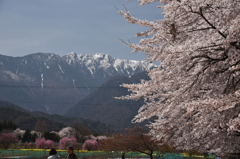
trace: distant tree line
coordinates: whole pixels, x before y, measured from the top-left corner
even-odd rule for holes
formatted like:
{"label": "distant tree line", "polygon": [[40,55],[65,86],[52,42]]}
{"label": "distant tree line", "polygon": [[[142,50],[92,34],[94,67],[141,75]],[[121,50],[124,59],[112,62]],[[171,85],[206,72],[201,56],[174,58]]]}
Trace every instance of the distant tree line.
{"label": "distant tree line", "polygon": [[17,127],[15,123],[13,121],[9,120],[10,121],[2,120],[4,121],[0,121],[0,131],[7,130],[15,130]]}
{"label": "distant tree line", "polygon": [[[39,137],[36,132],[33,131],[33,133],[31,130],[27,129],[21,136],[21,134],[17,134],[17,136],[18,140],[22,142],[23,143],[31,143],[35,142],[38,137],[39,139]],[[45,133],[41,134],[41,137],[43,137],[47,140],[51,140],[55,142],[59,142],[60,138],[61,137],[57,134],[52,132],[43,132]]]}

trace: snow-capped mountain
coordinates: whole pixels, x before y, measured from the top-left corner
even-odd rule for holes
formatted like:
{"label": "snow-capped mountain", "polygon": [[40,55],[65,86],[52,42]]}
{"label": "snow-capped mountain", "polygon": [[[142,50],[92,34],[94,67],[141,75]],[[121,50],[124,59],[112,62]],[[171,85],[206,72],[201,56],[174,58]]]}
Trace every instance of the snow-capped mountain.
{"label": "snow-capped mountain", "polygon": [[140,71],[144,71],[149,69],[153,67],[154,66],[153,64],[149,64],[149,62],[145,61],[126,60],[118,59],[114,58],[109,55],[100,53],[94,55],[82,54],[77,54],[73,52],[64,56],[63,59],[65,59],[69,65],[74,65],[72,66],[79,65],[84,65],[90,72],[93,76],[100,70],[107,72],[110,75],[117,75],[115,74],[127,75],[131,76],[136,73]]}
{"label": "snow-capped mountain", "polygon": [[56,54],[50,53],[36,53],[21,57],[13,57],[0,55],[0,100],[4,100],[13,102],[31,111],[38,110],[51,113],[63,113],[70,107],[95,89],[112,76],[119,75],[131,76],[135,74],[155,67],[156,66],[145,61],[125,60],[114,58],[106,54],[97,54],[93,55],[83,54],[77,54],[72,52],[62,57]]}

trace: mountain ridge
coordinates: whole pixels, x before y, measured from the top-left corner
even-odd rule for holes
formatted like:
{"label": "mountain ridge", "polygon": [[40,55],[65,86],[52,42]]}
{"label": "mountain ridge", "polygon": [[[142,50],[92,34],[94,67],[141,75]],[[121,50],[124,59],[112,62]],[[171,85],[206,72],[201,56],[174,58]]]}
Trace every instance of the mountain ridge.
{"label": "mountain ridge", "polygon": [[[115,97],[119,97],[128,95],[130,93],[127,88],[119,86],[124,83],[127,84],[138,83],[142,80],[148,80],[151,78],[147,74],[147,72],[142,72],[137,74],[136,74],[131,77],[120,75],[112,77],[102,84],[101,86],[81,100],[74,106],[69,109],[64,115],[68,116],[77,117],[99,121],[106,124],[122,130],[127,127],[132,127],[135,125],[131,123],[131,121],[137,113],[139,109],[144,103],[143,98],[137,101],[131,100],[123,100],[115,99]],[[147,123],[143,123],[143,125],[145,124]]]}
{"label": "mountain ridge", "polygon": [[62,56],[52,53],[37,53],[28,55],[21,57],[15,57],[0,55],[0,77],[1,75],[0,84],[0,100],[10,101],[30,111],[41,111],[54,114],[62,114],[86,96],[111,77],[117,75],[132,76],[135,74],[155,67],[156,66],[145,61],[125,60],[114,58],[106,54],[97,54],[93,55],[72,53]]}

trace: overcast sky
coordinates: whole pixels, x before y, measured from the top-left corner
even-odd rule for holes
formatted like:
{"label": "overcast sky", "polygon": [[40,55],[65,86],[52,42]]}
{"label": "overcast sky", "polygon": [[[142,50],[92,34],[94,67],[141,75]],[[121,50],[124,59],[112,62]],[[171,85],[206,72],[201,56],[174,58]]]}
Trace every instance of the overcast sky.
{"label": "overcast sky", "polygon": [[75,52],[78,54],[86,54],[105,53],[117,58],[127,59],[142,60],[147,57],[143,54],[132,54],[131,49],[121,43],[118,38],[128,41],[137,42],[140,40],[134,36],[138,32],[146,30],[147,29],[136,25],[128,23],[122,16],[120,16],[114,6],[121,10],[124,10],[123,3],[132,14],[140,19],[156,20],[157,19],[162,19],[161,10],[156,8],[159,3],[143,6],[139,6],[137,0],[128,1],[122,0],[0,0],[0,54],[12,56],[21,56],[36,52],[55,53],[62,56],[70,52]]}

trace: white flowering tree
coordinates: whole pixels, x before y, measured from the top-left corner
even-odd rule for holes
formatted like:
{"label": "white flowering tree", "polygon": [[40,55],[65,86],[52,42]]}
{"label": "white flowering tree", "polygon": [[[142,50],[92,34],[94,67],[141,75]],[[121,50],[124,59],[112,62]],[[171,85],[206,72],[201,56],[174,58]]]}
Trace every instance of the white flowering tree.
{"label": "white flowering tree", "polygon": [[14,135],[19,139],[23,138],[23,136],[26,131],[24,130],[19,129],[21,128],[17,128],[17,129],[13,131]]}
{"label": "white flowering tree", "polygon": [[58,132],[60,133],[58,133],[61,138],[67,137],[71,138],[76,136],[76,130],[74,128],[70,127],[66,127],[64,128],[60,131]]}
{"label": "white flowering tree", "polygon": [[240,0],[139,0],[141,6],[149,3],[160,2],[158,7],[163,10],[164,19],[152,21],[140,20],[134,17],[127,11],[118,11],[128,22],[150,28],[148,31],[138,33],[137,36],[144,36],[138,44],[124,43],[133,49],[133,52],[145,52],[148,57],[148,60],[161,62],[159,67],[149,71],[148,75],[150,76],[151,80],[142,82],[138,84],[124,84],[123,86],[128,88],[133,94],[121,98],[126,99],[137,100],[141,98],[145,98],[145,104],[140,108],[139,112],[133,121],[140,122],[157,116],[156,122],[150,123],[151,133],[158,138],[174,143],[177,148],[184,149],[196,149],[200,151],[211,151],[220,154],[240,152],[239,139],[236,134],[240,133],[240,108],[238,106],[240,95],[239,85],[240,79]]}

